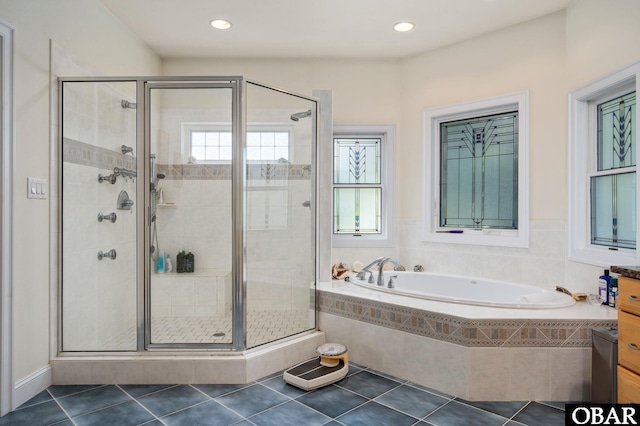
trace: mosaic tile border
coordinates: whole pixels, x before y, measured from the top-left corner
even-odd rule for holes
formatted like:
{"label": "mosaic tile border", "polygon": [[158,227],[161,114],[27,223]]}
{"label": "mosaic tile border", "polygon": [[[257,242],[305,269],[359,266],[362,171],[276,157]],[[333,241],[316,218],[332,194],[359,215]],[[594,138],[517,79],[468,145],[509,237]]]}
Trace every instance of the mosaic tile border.
{"label": "mosaic tile border", "polygon": [[[63,161],[76,164],[103,169],[112,169],[116,167],[132,170],[136,170],[136,158],[128,155],[124,155],[119,152],[99,147],[69,138],[63,138]],[[158,173],[163,173],[166,179],[173,180],[230,180],[232,176],[232,168],[230,164],[186,164],[175,165],[157,164]],[[302,180],[311,180],[311,166],[302,164],[281,164],[263,163],[248,165],[247,180],[265,181]]]}
{"label": "mosaic tile border", "polygon": [[463,318],[442,314],[344,295],[318,290],[318,305],[319,311],[355,320],[434,339],[469,347],[590,347],[592,343],[591,329],[599,327],[617,327],[617,320],[510,319],[502,320],[480,320]]}
{"label": "mosaic tile border", "polygon": [[[232,168],[230,164],[180,164],[176,165],[158,165],[158,172],[165,174],[165,178],[171,180],[230,180],[232,176]],[[310,180],[310,165],[296,164],[280,164],[265,163],[261,164],[249,164],[246,178],[250,181],[255,180],[268,182],[272,181],[295,180]]]}
{"label": "mosaic tile border", "polygon": [[72,163],[102,169],[112,169],[115,167],[123,168],[131,170],[135,170],[136,166],[136,161],[135,157],[125,155],[120,152],[99,147],[72,139],[68,138],[63,138],[63,150],[62,157],[64,162]]}

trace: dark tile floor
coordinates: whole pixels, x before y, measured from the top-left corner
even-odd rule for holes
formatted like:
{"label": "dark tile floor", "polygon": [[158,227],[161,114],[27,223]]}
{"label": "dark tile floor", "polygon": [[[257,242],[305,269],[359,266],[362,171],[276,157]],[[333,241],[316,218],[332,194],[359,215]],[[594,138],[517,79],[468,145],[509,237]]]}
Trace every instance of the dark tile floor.
{"label": "dark tile floor", "polygon": [[480,426],[501,425],[541,425],[548,426],[564,424],[564,404],[536,402],[469,402],[351,363],[348,377],[335,384],[310,392],[306,392],[285,383],[280,373],[246,385],[126,385],[52,386],[15,410],[0,419],[0,425],[118,425],[169,425],[273,425],[277,426],[296,425],[449,425]]}

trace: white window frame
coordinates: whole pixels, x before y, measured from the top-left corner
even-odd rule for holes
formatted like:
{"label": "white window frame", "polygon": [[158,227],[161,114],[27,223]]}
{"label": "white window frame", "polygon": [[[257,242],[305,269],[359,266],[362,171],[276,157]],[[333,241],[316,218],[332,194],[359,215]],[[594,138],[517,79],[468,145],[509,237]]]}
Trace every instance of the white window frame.
{"label": "white window frame", "polygon": [[[183,162],[186,163],[191,155],[191,131],[216,132],[232,132],[229,123],[207,122],[182,122],[182,150]],[[288,161],[292,164],[294,152],[293,148],[294,144],[293,136],[294,134],[292,125],[285,123],[279,123],[268,122],[264,123],[251,123],[251,125],[247,125],[247,132],[285,132],[289,134],[289,156]],[[198,160],[197,164],[230,164],[230,160]],[[277,161],[278,160],[249,160],[248,163],[265,163]]]}
{"label": "white window frame", "polygon": [[[423,219],[422,240],[426,242],[451,243],[529,248],[529,114],[528,110],[529,98],[528,90],[496,97],[423,110]],[[511,111],[518,110],[518,230],[512,230],[489,228],[479,230],[464,228],[462,233],[449,233],[450,229],[439,227],[440,181],[440,123]]]}
{"label": "white window frame", "polygon": [[[596,103],[606,97],[613,98],[622,91],[636,91],[637,97],[640,80],[640,61],[628,65],[619,70],[595,80],[569,93],[568,194],[568,259],[574,261],[604,267],[615,265],[636,265],[640,260],[640,250],[620,248],[614,249],[604,246],[591,244],[590,215],[590,192],[589,173],[595,166],[596,141],[595,137],[596,115]],[[636,241],[639,242],[640,187],[636,184]],[[636,123],[640,123],[640,110],[636,109]],[[640,150],[636,142],[636,159]],[[636,182],[639,178],[636,171]]]}
{"label": "white window frame", "polygon": [[335,212],[333,204],[334,196],[334,173],[332,165],[331,183],[332,217],[331,224],[332,246],[336,248],[348,247],[353,248],[372,247],[395,247],[395,241],[395,125],[356,124],[346,124],[342,125],[334,125],[332,143],[335,137],[381,137],[380,153],[381,157],[381,182],[382,186],[381,203],[381,234],[361,234],[357,236],[350,234],[333,234],[334,221],[332,216]]}

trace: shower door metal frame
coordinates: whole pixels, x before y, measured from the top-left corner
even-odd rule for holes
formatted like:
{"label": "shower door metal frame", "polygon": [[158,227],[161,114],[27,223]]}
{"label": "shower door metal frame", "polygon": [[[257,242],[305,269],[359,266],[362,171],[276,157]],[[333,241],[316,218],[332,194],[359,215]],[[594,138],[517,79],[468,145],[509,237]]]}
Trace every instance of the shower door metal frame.
{"label": "shower door metal frame", "polygon": [[[144,132],[142,136],[143,140],[137,143],[144,146],[143,162],[150,160],[151,150],[151,122],[150,97],[152,89],[232,89],[232,117],[231,121],[232,135],[232,257],[232,336],[231,343],[151,343],[151,251],[151,192],[149,186],[143,190],[145,204],[144,232],[143,259],[141,263],[144,268],[144,297],[139,298],[139,316],[138,339],[138,351],[161,349],[222,349],[240,351],[246,349],[246,310],[244,253],[245,249],[245,233],[243,226],[246,216],[244,194],[246,160],[245,156],[246,120],[243,113],[245,105],[243,77],[172,77],[156,78],[145,81],[143,90],[138,90],[138,105],[143,105]],[[143,164],[145,186],[151,182],[150,169]]]}

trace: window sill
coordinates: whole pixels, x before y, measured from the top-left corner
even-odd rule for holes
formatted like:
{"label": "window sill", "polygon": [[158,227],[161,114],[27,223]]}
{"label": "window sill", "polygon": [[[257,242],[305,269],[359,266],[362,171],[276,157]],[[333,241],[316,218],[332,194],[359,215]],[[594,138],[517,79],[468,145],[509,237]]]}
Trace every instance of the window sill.
{"label": "window sill", "polygon": [[395,242],[389,238],[383,237],[375,237],[367,236],[355,237],[351,235],[344,235],[337,237],[334,235],[332,239],[332,247],[337,248],[384,248],[395,247]]}
{"label": "window sill", "polygon": [[528,233],[508,230],[490,229],[479,230],[469,229],[463,229],[461,233],[451,232],[447,230],[442,231],[428,232],[423,235],[422,242],[429,242],[490,246],[529,248],[529,238]]}

